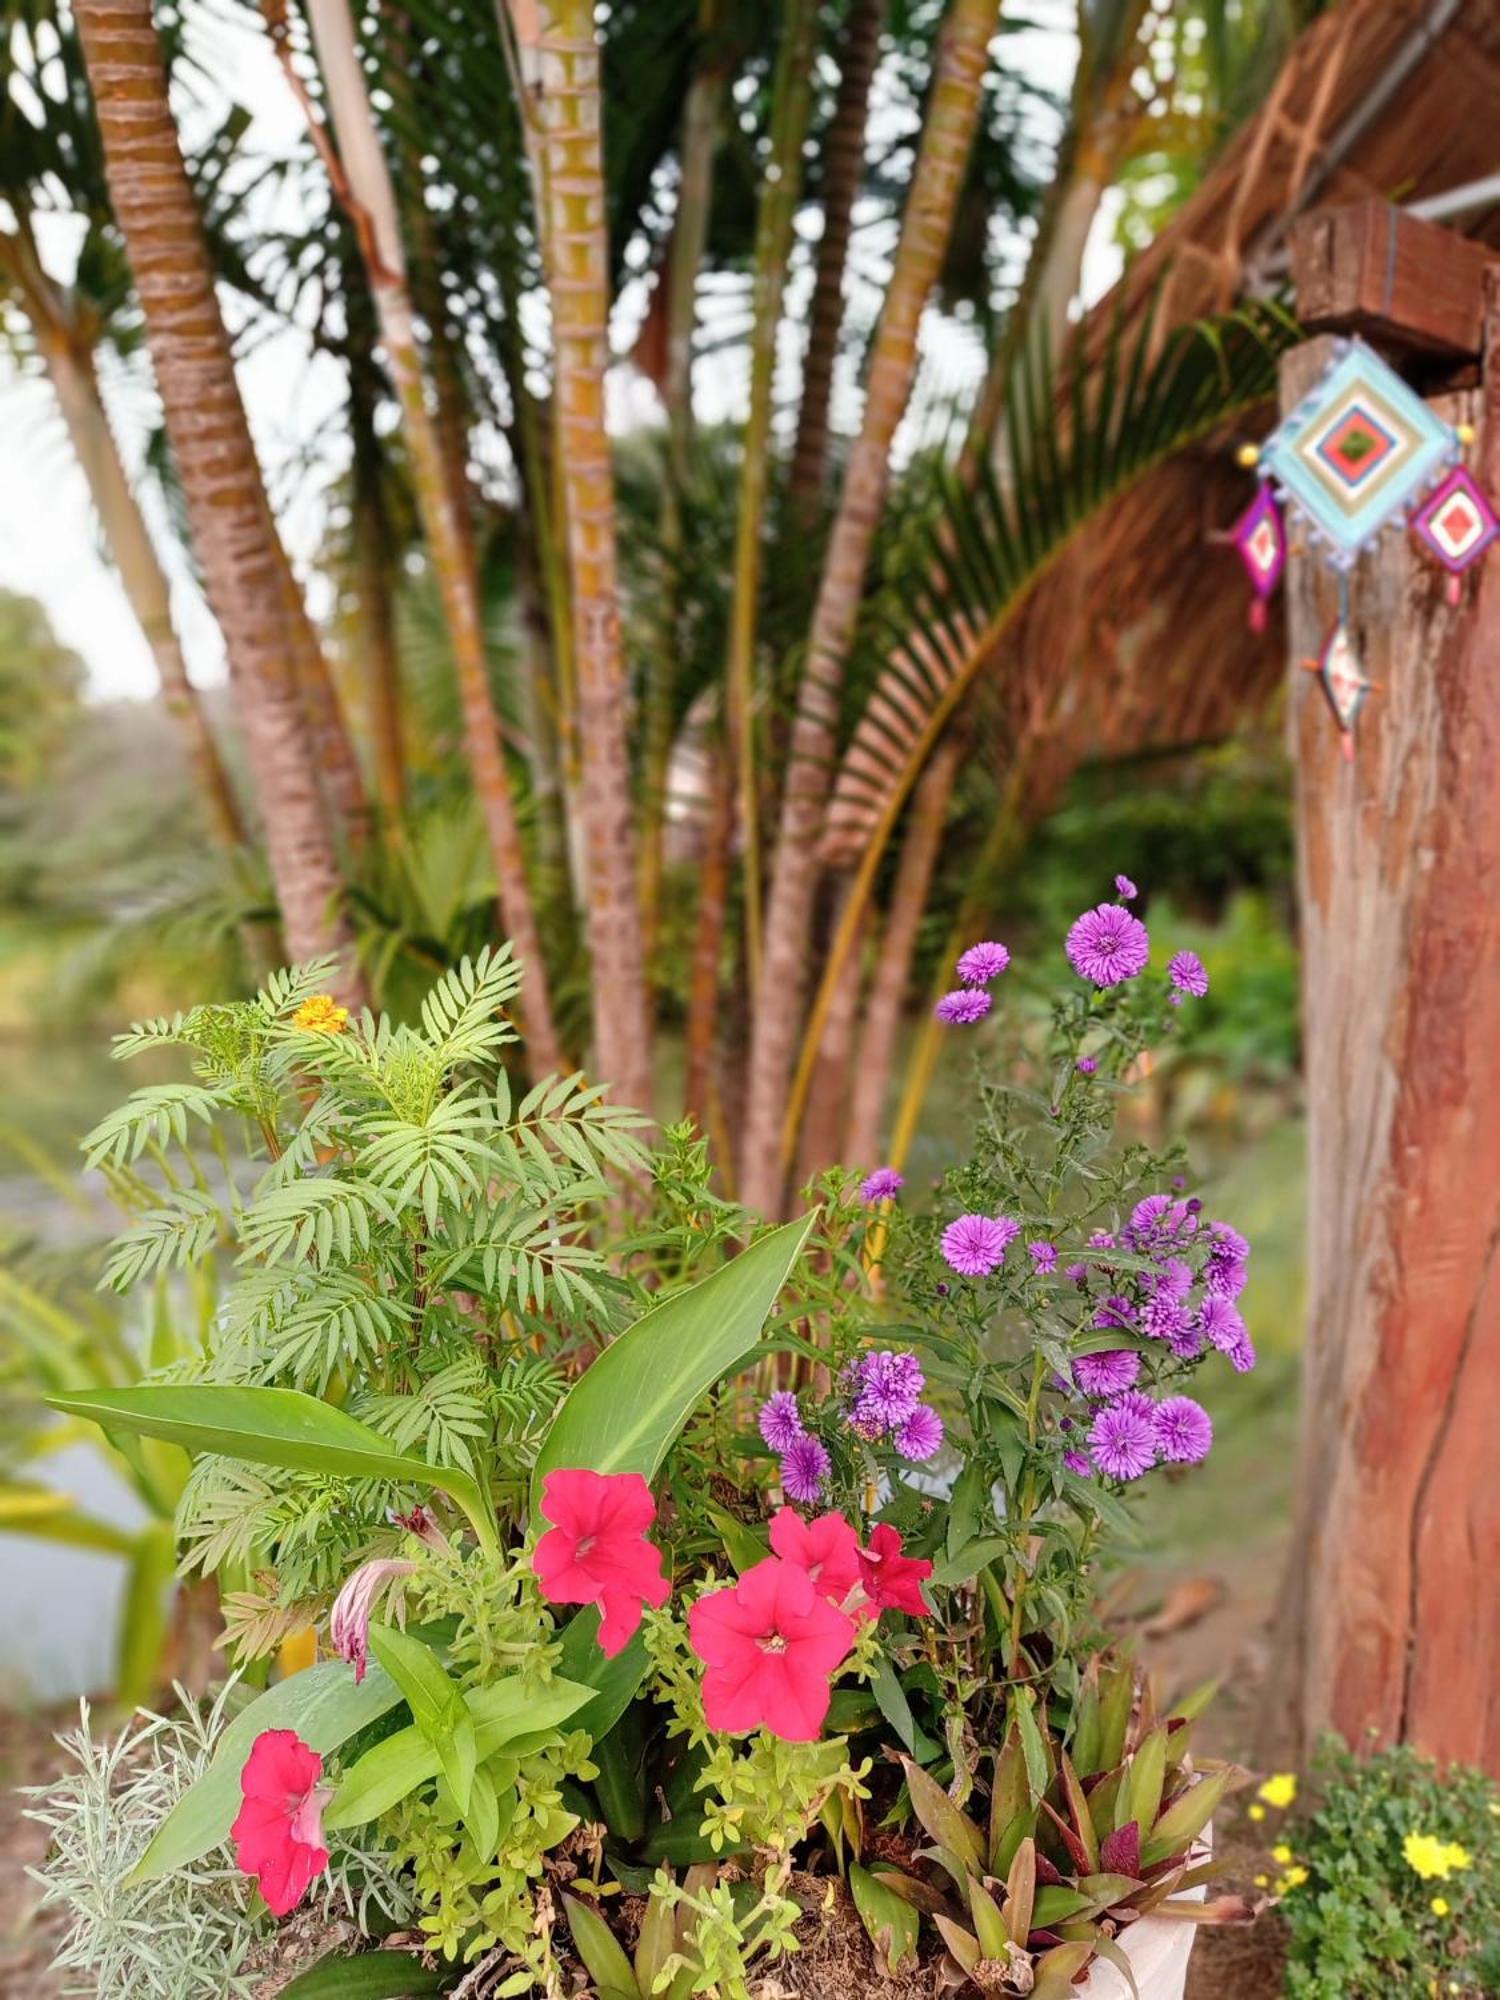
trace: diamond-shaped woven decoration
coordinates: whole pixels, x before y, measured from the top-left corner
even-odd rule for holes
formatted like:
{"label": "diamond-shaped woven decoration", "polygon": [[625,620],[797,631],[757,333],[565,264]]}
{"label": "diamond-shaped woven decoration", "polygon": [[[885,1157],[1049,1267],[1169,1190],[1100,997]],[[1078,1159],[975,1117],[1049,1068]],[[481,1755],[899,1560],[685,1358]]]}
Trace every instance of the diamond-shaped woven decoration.
{"label": "diamond-shaped woven decoration", "polygon": [[1487,499],[1464,467],[1455,468],[1412,518],[1411,527],[1426,548],[1454,575],[1462,574],[1500,535],[1500,523]]}
{"label": "diamond-shaped woven decoration", "polygon": [[1323,692],[1343,736],[1343,750],[1347,758],[1353,756],[1353,735],[1356,721],[1373,685],[1366,676],[1348,628],[1341,619],[1331,631],[1317,662],[1313,663]]}
{"label": "diamond-shaped woven decoration", "polygon": [[1315,534],[1325,539],[1335,566],[1350,567],[1364,546],[1392,521],[1403,518],[1460,452],[1458,436],[1364,342],[1355,339],[1345,347],[1302,403],[1284,420],[1262,449],[1260,465],[1285,500],[1307,518]]}
{"label": "diamond-shaped woven decoration", "polygon": [[1259,630],[1264,622],[1264,606],[1279,582],[1286,561],[1286,536],[1280,508],[1268,488],[1262,484],[1255,498],[1232,528],[1232,538],[1250,581],[1255,600],[1252,610],[1252,622]]}

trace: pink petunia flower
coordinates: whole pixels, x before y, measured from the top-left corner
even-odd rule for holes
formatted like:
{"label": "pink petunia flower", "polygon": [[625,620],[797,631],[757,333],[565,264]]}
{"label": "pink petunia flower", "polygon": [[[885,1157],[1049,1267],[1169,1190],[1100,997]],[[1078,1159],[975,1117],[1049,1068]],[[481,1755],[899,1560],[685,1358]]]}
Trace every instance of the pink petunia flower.
{"label": "pink petunia flower", "polygon": [[532,1560],[546,1597],[554,1603],[598,1604],[601,1612],[600,1647],[609,1658],[620,1653],[639,1628],[644,1605],[660,1608],[670,1595],[670,1581],[663,1572],[661,1552],[645,1536],[657,1513],[646,1479],[637,1473],[601,1475],[588,1470],[551,1471],[544,1480],[541,1513],[552,1525],[537,1543]]}
{"label": "pink petunia flower", "polygon": [[879,1611],[890,1609],[902,1611],[916,1618],[933,1615],[921,1589],[923,1581],[932,1574],[933,1564],[926,1559],[904,1556],[901,1536],[893,1526],[882,1522],[872,1530],[868,1547],[860,1552],[859,1563],[864,1590],[871,1604]]}
{"label": "pink petunia flower", "polygon": [[700,1598],[688,1612],[692,1647],[705,1664],[703,1688],[706,1719],[713,1730],[739,1734],[761,1727],[787,1742],[816,1741],[828,1713],[832,1678],[852,1649],[856,1634],[854,1621],[825,1601],[804,1568],[773,1556],[749,1568],[733,1586]]}
{"label": "pink petunia flower", "polygon": [[770,1530],[770,1544],[774,1555],[804,1570],[821,1596],[840,1607],[861,1580],[860,1550],[855,1530],[840,1512],[828,1512],[808,1522],[792,1509],[783,1507],[773,1518]]}
{"label": "pink petunia flower", "polygon": [[321,1785],[323,1758],[290,1729],[266,1730],[256,1738],[241,1772],[242,1807],[231,1828],[237,1865],[243,1873],[256,1877],[265,1903],[276,1917],[285,1917],[301,1901],[312,1881],[328,1866],[329,1852],[323,1841],[322,1812],[332,1793]]}

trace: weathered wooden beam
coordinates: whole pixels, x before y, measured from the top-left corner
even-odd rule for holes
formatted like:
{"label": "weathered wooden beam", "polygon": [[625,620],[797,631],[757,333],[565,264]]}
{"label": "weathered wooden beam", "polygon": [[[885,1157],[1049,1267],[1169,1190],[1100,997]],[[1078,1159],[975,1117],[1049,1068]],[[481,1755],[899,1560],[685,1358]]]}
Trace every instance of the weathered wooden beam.
{"label": "weathered wooden beam", "polygon": [[[1309,1133],[1309,1311],[1297,1525],[1277,1646],[1269,1743],[1302,1756],[1329,1725],[1353,1742],[1407,1740],[1440,1759],[1461,1758],[1499,1773],[1500,1487],[1493,1430],[1500,1389],[1500,783],[1500,560],[1483,564],[1457,607],[1409,538],[1393,532],[1359,566],[1350,583],[1350,624],[1367,672],[1380,686],[1359,717],[1357,756],[1346,762],[1319,689],[1300,661],[1318,650],[1338,612],[1334,580],[1314,556],[1293,557],[1288,574],[1290,738],[1295,767]],[[1462,313],[1450,298],[1449,324],[1472,313],[1481,329],[1482,387],[1441,399],[1443,416],[1477,425],[1476,475],[1491,493],[1500,489],[1500,283],[1476,270],[1474,298]],[[1313,340],[1283,362],[1283,409],[1294,407],[1332,354],[1332,340]]]}
{"label": "weathered wooden beam", "polygon": [[1493,251],[1448,229],[1418,219],[1385,202],[1372,200],[1315,212],[1296,224],[1290,236],[1290,259],[1299,316],[1310,331],[1359,333],[1387,352],[1402,356],[1427,355],[1455,362],[1477,358],[1483,338],[1484,271],[1497,260]]}

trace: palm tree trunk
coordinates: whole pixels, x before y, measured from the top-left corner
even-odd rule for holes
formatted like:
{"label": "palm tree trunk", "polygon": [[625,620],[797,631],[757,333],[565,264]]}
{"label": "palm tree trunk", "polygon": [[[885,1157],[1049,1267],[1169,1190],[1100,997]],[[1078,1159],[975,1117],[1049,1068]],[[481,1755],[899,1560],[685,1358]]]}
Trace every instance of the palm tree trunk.
{"label": "palm tree trunk", "polygon": [[[841,969],[819,1041],[801,1132],[795,1179],[800,1187],[837,1162],[841,1151],[850,1084],[850,1071],[858,1029],[860,999],[864,981],[863,943],[869,929],[868,921],[861,921],[854,944]],[[836,901],[842,906],[844,884]]]}
{"label": "palm tree trunk", "polygon": [[764,960],[755,990],[741,1176],[741,1199],[769,1216],[780,1212],[786,1160],[780,1126],[806,985],[809,927],[818,876],[817,837],[837,748],[836,729],[843,676],[860,608],[870,548],[887,496],[891,446],[913,383],[920,320],[946,251],[980,106],[989,42],[997,24],[998,0],[953,0],[941,36],[930,103],[892,275],[873,349],[862,429],[850,457],[820,585],[791,741],[765,935]]}
{"label": "palm tree trunk", "polygon": [[[641,869],[643,945],[648,965],[653,961],[659,923],[668,784],[674,739],[676,647],[670,643],[676,624],[678,574],[675,565],[683,543],[685,497],[690,483],[694,431],[692,368],[698,279],[708,233],[714,163],[718,148],[725,80],[719,55],[707,50],[688,87],[684,104],[679,187],[667,268],[666,362],[662,392],[667,421],[667,476],[663,496],[661,531],[667,570],[668,607],[663,622],[665,644],[659,646],[649,664]],[[717,0],[701,0],[699,34],[712,34]]]}
{"label": "palm tree trunk", "polygon": [[686,1036],[685,1110],[701,1131],[709,1131],[720,1012],[720,973],[727,923],[734,816],[732,779],[722,747],[714,749],[710,779],[711,797],[706,849],[701,863],[692,954]]}
{"label": "palm tree trunk", "polygon": [[370,831],[369,807],[342,703],[320,636],[306,610],[302,589],[272,520],[269,525],[278,552],[286,628],[295,663],[310,739],[332,823],[356,853],[364,846]]}
{"label": "palm tree trunk", "polygon": [[787,0],[772,106],[771,147],[757,221],[748,415],[743,439],[727,670],[728,736],[736,773],[744,890],[746,959],[752,991],[759,980],[761,963],[760,789],[757,774],[754,692],[755,646],[761,575],[777,340],[802,178],[804,144],[811,110],[811,81],[817,29],[816,0]]}
{"label": "palm tree trunk", "polygon": [[844,1153],[850,1165],[867,1170],[877,1165],[899,1031],[915,948],[941,846],[949,802],[967,747],[956,731],[951,733],[930,761],[915,792],[892,892],[890,908],[874,968],[854,1072]]}
{"label": "palm tree trunk", "polygon": [[495,871],[502,921],[526,973],[523,1017],[529,1067],[537,1075],[565,1066],[551,1008],[546,968],[488,675],[479,584],[470,523],[462,513],[430,405],[405,269],[396,197],[375,124],[347,0],[310,0],[308,12],[360,236],[388,365],[400,406],[417,500],[454,658],[467,753]]}
{"label": "palm tree trunk", "polygon": [[[65,423],[74,454],[84,474],[106,546],[132,610],[147,641],[160,680],[163,703],[176,728],[211,832],[227,851],[244,846],[247,836],[240,807],[197,694],[190,682],[172,614],[170,583],[160,563],[147,523],[127,477],[100,390],[92,352],[70,329],[61,300],[45,301],[28,287],[20,295]],[[56,304],[56,315],[44,311],[45,304]]]}
{"label": "palm tree trunk", "polygon": [[793,514],[815,515],[827,471],[831,393],[844,312],[844,282],[852,231],[853,210],[863,176],[868,107],[888,0],[853,0],[838,50],[841,69],[838,97],[823,149],[823,230],[819,242],[803,374],[802,398],[788,488]]}
{"label": "palm tree trunk", "polygon": [[341,904],[342,880],[303,716],[283,595],[283,560],[237,383],[202,226],[181,154],[150,0],[78,0],[75,11],[97,109],[111,198],[135,278],[166,422],[210,603],[222,629],[289,950],[299,961],[330,953],[341,962],[337,980],[343,995],[360,1002],[364,994]]}
{"label": "palm tree trunk", "polygon": [[571,567],[572,622],[586,855],[586,916],[593,966],[592,992],[596,1066],[622,1100],[649,1107],[652,1094],[651,1025],[642,942],[628,736],[627,691],[621,638],[613,471],[605,419],[605,377],[608,358],[609,270],[601,137],[600,62],[592,0],[543,0],[532,47],[545,174],[541,235],[553,313],[555,419],[562,512]]}

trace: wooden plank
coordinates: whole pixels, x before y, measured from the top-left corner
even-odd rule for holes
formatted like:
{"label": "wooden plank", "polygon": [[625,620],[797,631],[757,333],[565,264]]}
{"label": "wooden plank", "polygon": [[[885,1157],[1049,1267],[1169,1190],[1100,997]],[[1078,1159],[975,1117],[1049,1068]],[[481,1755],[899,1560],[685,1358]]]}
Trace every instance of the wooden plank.
{"label": "wooden plank", "polygon": [[1390,353],[1438,356],[1455,362],[1476,357],[1482,345],[1484,273],[1497,259],[1486,246],[1410,215],[1388,203],[1372,200],[1316,211],[1298,223],[1291,232],[1290,257],[1299,315],[1310,331],[1358,332]]}
{"label": "wooden plank", "polygon": [[[1309,1137],[1308,1327],[1297,1525],[1277,1644],[1271,1739],[1301,1758],[1329,1725],[1354,1743],[1407,1740],[1440,1759],[1461,1758],[1500,1774],[1500,1709],[1493,1680],[1500,1651],[1500,1593],[1493,1582],[1500,1516],[1493,1433],[1500,1360],[1500,687],[1500,561],[1483,564],[1457,607],[1408,535],[1390,534],[1361,562],[1350,583],[1350,624],[1367,672],[1379,685],[1360,717],[1355,760],[1340,756],[1337,730],[1303,658],[1317,652],[1337,612],[1335,581],[1316,556],[1294,555],[1288,569],[1289,733],[1295,771]],[[1483,391],[1447,396],[1434,405],[1448,420],[1478,423],[1477,477],[1492,489],[1500,474],[1500,291],[1491,290]],[[1283,409],[1293,408],[1330,357],[1330,339],[1300,347],[1283,362]]]}

